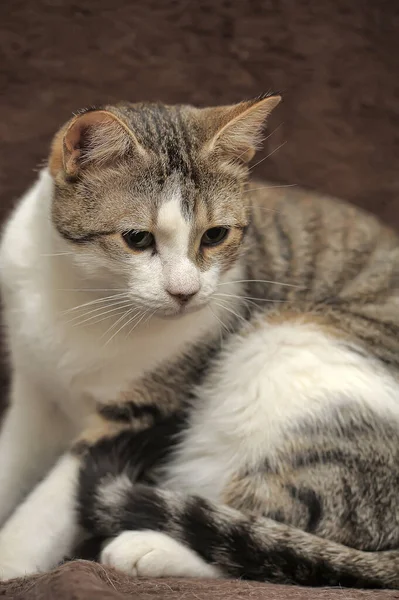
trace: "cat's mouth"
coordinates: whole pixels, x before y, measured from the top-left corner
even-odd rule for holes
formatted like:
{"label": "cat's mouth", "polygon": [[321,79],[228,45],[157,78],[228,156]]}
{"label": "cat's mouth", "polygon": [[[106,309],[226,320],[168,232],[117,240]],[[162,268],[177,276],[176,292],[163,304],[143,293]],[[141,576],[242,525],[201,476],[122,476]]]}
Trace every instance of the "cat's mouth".
{"label": "cat's mouth", "polygon": [[187,315],[197,312],[201,310],[206,306],[207,302],[204,302],[200,304],[194,304],[187,303],[189,304],[182,305],[174,309],[167,309],[163,311],[158,313],[158,316],[165,319],[178,319]]}

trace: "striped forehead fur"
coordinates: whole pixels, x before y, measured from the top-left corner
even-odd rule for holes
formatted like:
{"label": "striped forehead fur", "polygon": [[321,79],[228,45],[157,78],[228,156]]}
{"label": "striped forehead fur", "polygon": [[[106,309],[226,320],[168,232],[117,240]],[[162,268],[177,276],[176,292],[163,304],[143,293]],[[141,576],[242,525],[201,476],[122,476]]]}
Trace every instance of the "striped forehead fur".
{"label": "striped forehead fur", "polygon": [[[182,213],[186,221],[196,221],[196,229],[220,226],[246,227],[247,223],[246,197],[243,192],[248,170],[240,161],[227,156],[229,150],[225,148],[218,153],[208,143],[216,131],[225,129],[228,122],[236,123],[241,114],[252,114],[257,103],[266,101],[258,99],[235,106],[201,109],[184,105],[169,106],[160,104],[122,104],[92,109],[79,114],[56,136],[50,161],[56,189],[53,205],[53,221],[59,232],[70,241],[88,242],[106,234],[117,233],[130,228],[151,231],[156,222],[159,209],[168,199],[170,190],[178,188]],[[63,160],[58,155],[67,146],[60,141],[72,131],[70,149],[73,167],[78,166],[71,178],[62,173]],[[227,138],[228,144],[245,130],[245,125]],[[259,127],[268,109],[264,107],[259,109]],[[247,124],[250,138],[254,130],[252,115]],[[250,139],[242,134],[246,144]],[[79,128],[79,118],[83,119]],[[82,139],[77,138],[80,132]]]}
{"label": "striped forehead fur", "polygon": [[194,117],[196,110],[191,107],[182,105],[168,106],[161,104],[145,104],[129,105],[123,104],[111,109],[122,116],[133,130],[138,141],[142,146],[157,154],[161,159],[161,173],[164,180],[174,173],[179,173],[185,178],[190,178],[195,184],[198,179],[197,153],[201,142],[198,129],[194,125]]}

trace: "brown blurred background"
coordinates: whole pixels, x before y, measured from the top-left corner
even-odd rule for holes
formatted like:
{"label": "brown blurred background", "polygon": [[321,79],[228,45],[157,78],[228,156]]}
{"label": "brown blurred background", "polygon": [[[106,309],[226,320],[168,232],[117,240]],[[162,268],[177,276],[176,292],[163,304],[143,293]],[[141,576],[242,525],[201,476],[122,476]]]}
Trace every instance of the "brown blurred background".
{"label": "brown blurred background", "polygon": [[281,91],[285,99],[272,118],[264,156],[273,153],[256,168],[256,174],[279,183],[298,184],[346,198],[371,210],[399,226],[399,189],[398,170],[399,138],[399,0],[23,0],[1,0],[0,10],[0,217],[4,215],[34,177],[34,171],[46,155],[53,132],[78,108],[121,99],[195,103],[201,105],[233,102],[272,89]]}
{"label": "brown blurred background", "polygon": [[3,212],[34,177],[33,171],[46,155],[51,137],[57,128],[78,108],[93,104],[121,100],[157,100],[200,104],[226,103],[253,96],[271,88],[282,91],[284,98],[270,125],[270,131],[283,123],[267,142],[265,155],[286,141],[284,146],[258,166],[257,173],[274,181],[299,184],[344,197],[378,212],[399,224],[398,178],[399,130],[399,0],[24,0],[1,0],[0,5],[0,201]]}

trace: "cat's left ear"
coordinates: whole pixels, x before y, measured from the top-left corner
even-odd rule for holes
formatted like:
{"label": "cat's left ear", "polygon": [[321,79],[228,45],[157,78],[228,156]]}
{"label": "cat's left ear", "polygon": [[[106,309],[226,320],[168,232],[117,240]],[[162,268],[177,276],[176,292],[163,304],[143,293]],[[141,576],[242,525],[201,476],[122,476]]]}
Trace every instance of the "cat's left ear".
{"label": "cat's left ear", "polygon": [[262,133],[265,127],[267,118],[281,100],[281,95],[267,95],[249,101],[245,101],[233,106],[220,107],[213,109],[205,109],[208,113],[207,118],[212,135],[207,145],[207,151],[218,151],[244,162],[249,162],[262,143]]}

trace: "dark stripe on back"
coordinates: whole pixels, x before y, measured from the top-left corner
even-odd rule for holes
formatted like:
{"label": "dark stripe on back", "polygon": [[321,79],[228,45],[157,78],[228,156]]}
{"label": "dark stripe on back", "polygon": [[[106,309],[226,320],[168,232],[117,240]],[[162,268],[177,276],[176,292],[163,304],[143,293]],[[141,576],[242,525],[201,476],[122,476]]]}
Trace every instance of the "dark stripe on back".
{"label": "dark stripe on back", "polygon": [[280,255],[285,261],[287,266],[285,274],[288,282],[292,269],[293,254],[292,241],[288,234],[285,230],[282,220],[281,214],[279,212],[275,212],[273,216],[274,223],[279,239],[279,249]]}
{"label": "dark stripe on back", "polygon": [[306,468],[318,465],[334,464],[347,466],[353,462],[354,456],[349,452],[344,452],[339,449],[334,449],[332,450],[312,450],[299,454],[293,455],[290,461],[294,469],[302,468],[302,467]]}

